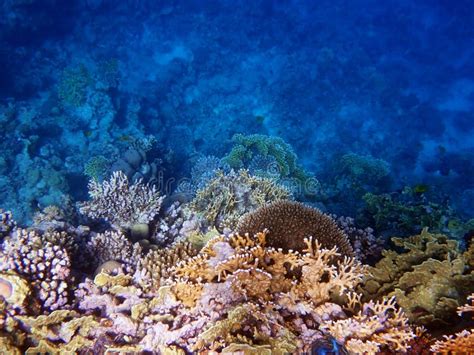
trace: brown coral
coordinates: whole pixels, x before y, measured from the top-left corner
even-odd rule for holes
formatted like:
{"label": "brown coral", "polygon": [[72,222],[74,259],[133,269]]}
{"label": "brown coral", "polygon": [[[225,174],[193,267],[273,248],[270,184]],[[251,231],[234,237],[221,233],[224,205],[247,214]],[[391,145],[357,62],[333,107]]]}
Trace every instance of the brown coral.
{"label": "brown coral", "polygon": [[308,207],[301,203],[288,201],[278,201],[247,214],[241,218],[237,227],[237,232],[242,235],[247,234],[254,235],[264,230],[268,230],[267,242],[269,246],[286,250],[302,250],[305,246],[304,239],[311,237],[318,240],[322,247],[331,249],[336,246],[343,255],[354,257],[354,253],[346,235],[340,230],[332,218],[317,209]]}
{"label": "brown coral", "polygon": [[474,287],[474,271],[470,265],[470,255],[469,251],[463,254],[460,252],[457,242],[443,235],[429,234],[426,228],[421,234],[407,238],[393,238],[392,240],[398,247],[402,247],[407,251],[399,253],[392,250],[384,251],[382,260],[369,269],[370,275],[363,286],[362,291],[367,299],[378,299],[384,296],[396,296],[398,302],[404,309],[411,321],[426,326],[442,325],[453,322],[456,309],[463,302]]}

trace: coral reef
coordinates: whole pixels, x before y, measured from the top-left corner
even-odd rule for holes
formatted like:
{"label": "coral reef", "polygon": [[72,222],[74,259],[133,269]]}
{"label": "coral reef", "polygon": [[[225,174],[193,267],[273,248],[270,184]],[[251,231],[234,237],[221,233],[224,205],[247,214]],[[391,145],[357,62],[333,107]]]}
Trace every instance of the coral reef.
{"label": "coral reef", "polygon": [[112,174],[110,179],[101,183],[92,179],[89,184],[89,194],[92,200],[82,203],[80,209],[81,213],[93,219],[104,219],[110,223],[115,229],[129,229],[135,224],[146,224],[152,221],[159,213],[163,199],[155,188],[144,184],[139,181],[130,185],[128,178],[121,171],[117,171]]}
{"label": "coral reef", "polygon": [[305,246],[305,238],[314,237],[324,248],[330,248],[337,247],[343,255],[350,256],[354,256],[354,251],[347,237],[330,216],[323,213],[317,209],[308,207],[301,203],[288,201],[279,201],[260,208],[253,212],[244,215],[240,220],[236,229],[238,233],[252,235],[264,230],[268,230],[268,244],[273,247],[285,250],[302,250]]}
{"label": "coral reef", "polygon": [[242,215],[274,201],[291,199],[293,197],[288,190],[271,180],[252,176],[245,170],[240,170],[237,172],[232,171],[227,174],[219,171],[214,179],[210,180],[205,187],[197,192],[196,196],[191,202],[189,206],[191,210],[204,217],[208,224],[215,227],[222,232],[225,228],[234,229]]}
{"label": "coral reef", "polygon": [[430,234],[425,228],[421,234],[407,238],[392,238],[393,243],[398,247],[402,247],[405,251],[398,253],[393,250],[384,250],[383,259],[374,266],[369,268],[370,275],[366,280],[362,288],[365,298],[378,299],[383,296],[396,296],[397,301],[407,314],[411,322],[432,327],[449,324],[454,321],[454,317],[457,307],[463,303],[474,287],[474,274],[472,249],[464,253],[460,252],[457,241],[449,239],[445,235]]}
{"label": "coral reef", "polygon": [[381,183],[381,180],[388,177],[390,173],[390,166],[386,161],[369,156],[363,156],[353,153],[342,155],[338,163],[338,170],[337,174],[342,177],[346,178],[350,180],[353,188],[365,186],[376,186]]}

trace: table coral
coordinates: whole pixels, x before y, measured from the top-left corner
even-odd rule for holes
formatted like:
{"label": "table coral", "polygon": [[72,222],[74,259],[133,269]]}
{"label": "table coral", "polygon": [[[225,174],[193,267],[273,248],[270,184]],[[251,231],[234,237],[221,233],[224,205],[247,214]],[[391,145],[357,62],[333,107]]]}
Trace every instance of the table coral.
{"label": "table coral", "polygon": [[448,239],[445,235],[430,234],[425,228],[421,234],[407,238],[393,238],[392,240],[396,246],[405,248],[404,252],[398,253],[392,250],[383,251],[383,259],[370,269],[370,274],[362,288],[366,298],[377,299],[385,295],[391,296],[395,295],[399,304],[403,307],[411,321],[417,324],[428,325],[438,325],[452,322],[456,309],[466,298],[469,293],[474,287],[474,270],[470,264],[473,256],[468,252],[463,254],[460,250],[456,241]]}
{"label": "table coral", "polygon": [[253,235],[266,229],[268,230],[268,235],[267,240],[269,245],[278,248],[282,248],[285,250],[300,250],[305,247],[304,239],[311,237],[317,239],[322,246],[328,248],[336,247],[345,255],[353,257],[354,253],[347,237],[330,216],[323,213],[317,209],[308,207],[301,203],[288,201],[279,201],[262,207],[251,213],[246,214],[240,219],[236,231],[242,235],[246,233]]}
{"label": "table coral", "polygon": [[237,173],[233,171],[227,174],[219,171],[214,179],[210,180],[206,186],[201,190],[199,190],[189,206],[191,210],[203,216],[210,225],[215,227],[222,232],[225,228],[234,229],[239,219],[242,215],[266,204],[279,200],[291,199],[292,197],[288,190],[269,179],[261,178],[252,176],[245,170],[239,170]]}

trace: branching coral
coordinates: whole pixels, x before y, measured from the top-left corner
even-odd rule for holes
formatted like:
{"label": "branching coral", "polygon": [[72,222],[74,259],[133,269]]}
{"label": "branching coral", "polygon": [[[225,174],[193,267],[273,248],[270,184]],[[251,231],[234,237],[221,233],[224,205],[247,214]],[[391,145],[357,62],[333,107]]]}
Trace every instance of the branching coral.
{"label": "branching coral", "polygon": [[225,228],[233,229],[237,224],[239,218],[244,214],[274,201],[290,199],[291,195],[285,188],[268,179],[260,178],[251,176],[246,170],[241,170],[237,173],[233,171],[227,174],[222,172],[218,172],[216,177],[209,182],[203,189],[198,191],[196,196],[193,200],[190,205],[191,210],[204,216],[208,223],[221,231]]}
{"label": "branching coral", "polygon": [[401,310],[396,307],[395,297],[393,297],[376,303],[370,302],[360,305],[361,309],[357,314],[350,318],[341,320],[329,321],[321,327],[328,331],[337,340],[344,345],[349,352],[357,354],[375,354],[382,350],[381,346],[386,345],[395,352],[406,352],[408,348],[408,344],[415,336],[414,332],[408,324],[408,319]]}
{"label": "branching coral", "polygon": [[344,255],[353,256],[354,252],[348,240],[348,238],[337,225],[331,217],[323,213],[317,209],[311,208],[297,202],[285,201],[279,201],[263,207],[253,212],[244,215],[240,220],[237,227],[237,232],[243,235],[247,233],[253,235],[266,229],[268,230],[268,244],[276,248],[282,248],[285,250],[302,250],[305,246],[304,239],[311,237],[317,239],[322,246],[328,248],[337,247]]}
{"label": "branching coral", "polygon": [[430,234],[425,228],[421,234],[407,238],[392,238],[395,245],[402,247],[407,251],[400,253],[391,250],[383,252],[383,259],[370,269],[371,276],[367,279],[362,289],[367,298],[379,298],[385,295],[395,295],[399,304],[403,307],[411,321],[418,324],[429,325],[445,324],[453,321],[456,308],[463,302],[474,287],[474,270],[470,264],[472,256],[469,252],[462,254],[459,249],[456,241],[448,239],[445,235]]}
{"label": "branching coral", "polygon": [[[318,329],[328,332],[351,349],[380,349],[403,350],[414,336],[402,312],[395,308],[394,299],[380,303],[358,304],[362,309],[357,315],[346,320],[341,308],[333,302],[342,295],[351,296],[350,290],[361,281],[364,270],[360,264],[349,258],[337,261],[336,249],[322,249],[317,240],[305,239],[302,254],[290,251],[286,253],[267,246],[266,235],[260,232],[254,237],[233,235],[228,238],[220,236],[211,240],[198,256],[178,264],[174,273],[179,277],[171,288],[178,299],[190,308],[190,317],[197,310],[210,314],[214,324],[200,331],[197,340],[191,341],[193,351],[220,350],[230,343],[253,345],[253,341],[260,345],[267,345],[271,351],[294,352],[308,351],[311,344],[322,336]],[[252,309],[252,317],[248,317],[237,305],[243,302]],[[229,317],[235,311],[242,315],[239,322],[229,322]],[[285,345],[273,343],[269,339],[283,339]],[[232,313],[223,312],[231,306]],[[227,332],[223,333],[221,328],[225,325]]]}
{"label": "branching coral", "polygon": [[89,194],[92,200],[82,204],[80,209],[83,214],[95,219],[102,218],[108,221],[117,229],[127,229],[138,223],[148,223],[153,220],[160,210],[163,199],[155,188],[138,182],[130,185],[128,178],[122,172],[118,171],[113,173],[110,179],[101,183],[91,179],[89,186]]}

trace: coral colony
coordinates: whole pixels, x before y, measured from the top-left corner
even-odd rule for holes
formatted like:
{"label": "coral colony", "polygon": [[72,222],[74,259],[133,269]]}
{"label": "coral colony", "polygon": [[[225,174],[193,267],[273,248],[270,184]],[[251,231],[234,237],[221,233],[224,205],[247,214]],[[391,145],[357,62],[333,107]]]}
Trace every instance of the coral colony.
{"label": "coral colony", "polygon": [[70,0],[6,0],[1,3],[0,33],[2,74],[0,85],[0,354],[365,354],[474,354],[474,87],[472,51],[473,3],[340,1],[240,2],[222,0],[210,2]]}

